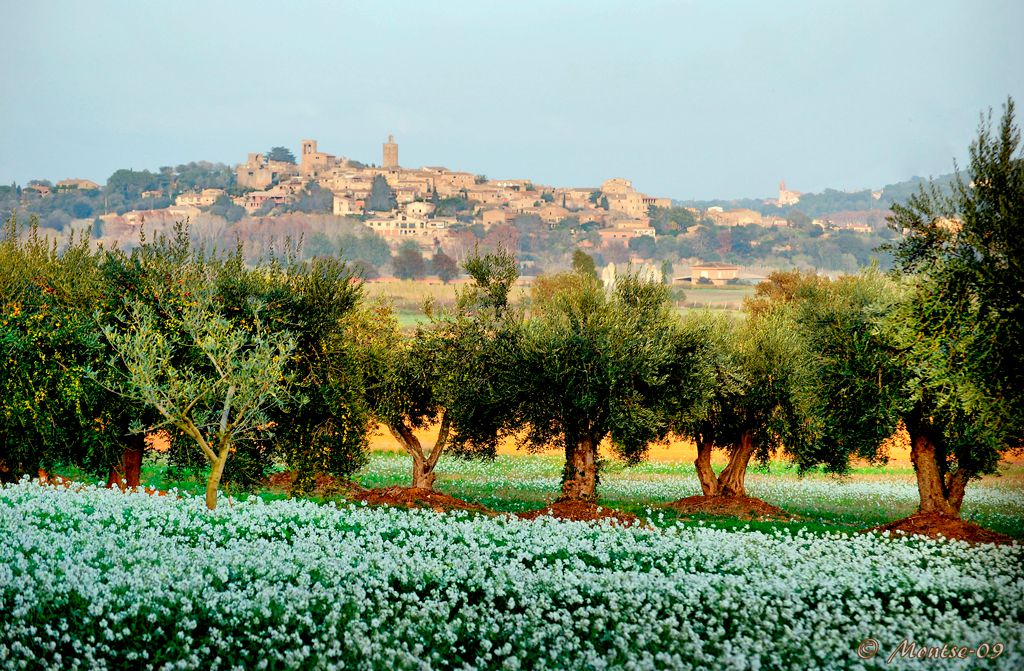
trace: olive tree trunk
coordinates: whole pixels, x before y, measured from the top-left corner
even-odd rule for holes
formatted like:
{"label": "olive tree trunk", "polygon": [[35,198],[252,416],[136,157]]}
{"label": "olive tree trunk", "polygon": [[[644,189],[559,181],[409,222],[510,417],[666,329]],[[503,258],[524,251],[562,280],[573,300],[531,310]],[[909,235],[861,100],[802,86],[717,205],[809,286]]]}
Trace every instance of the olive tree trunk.
{"label": "olive tree trunk", "polygon": [[214,450],[212,445],[203,435],[197,426],[188,418],[179,421],[176,425],[195,440],[212,466],[207,479],[205,500],[208,510],[215,510],[217,503],[217,492],[232,445],[231,435],[227,428],[227,416],[230,405],[230,400],[233,395],[233,388],[228,393],[228,398],[222,418],[221,429],[217,443],[218,451]]}
{"label": "olive tree trunk", "polygon": [[935,443],[927,431],[916,431],[911,434],[911,459],[915,471],[920,499],[918,513],[937,514],[959,518],[966,487],[971,475],[963,469],[943,474],[944,465],[939,463]]}
{"label": "olive tree trunk", "polygon": [[597,467],[597,442],[592,437],[586,436],[575,442],[567,440],[565,447],[566,464],[563,478],[561,500],[583,501],[592,502],[596,501]]}
{"label": "olive tree trunk", "polygon": [[745,478],[750,460],[754,454],[753,436],[746,431],[741,436],[738,444],[731,449],[729,462],[720,474],[716,476],[711,465],[713,442],[701,439],[697,444],[697,457],[694,463],[704,496],[746,497]]}
{"label": "olive tree trunk", "polygon": [[118,465],[111,469],[106,487],[133,488],[138,487],[141,483],[141,467],[145,446],[146,438],[144,434],[132,434],[127,439],[127,443]]}
{"label": "olive tree trunk", "polygon": [[217,457],[212,463],[210,472],[207,480],[205,501],[208,509],[213,510],[216,508],[218,487],[220,483],[228,456],[230,452],[230,443],[225,441],[222,445]]}
{"label": "olive tree trunk", "polygon": [[412,480],[412,488],[432,490],[436,479],[436,474],[433,469],[433,465],[429,464],[428,460],[418,456],[414,455],[413,461]]}
{"label": "olive tree trunk", "polygon": [[711,460],[713,445],[711,441],[700,439],[697,443],[697,457],[694,463],[704,496],[714,496],[718,495],[719,491],[718,479],[713,470],[711,464]]}
{"label": "olive tree trunk", "polygon": [[450,428],[450,420],[445,412],[442,419],[437,439],[429,453],[424,450],[420,441],[409,427],[404,424],[389,425],[389,429],[404,450],[412,456],[413,462],[411,484],[413,488],[432,490],[436,479],[435,468],[447,444]]}
{"label": "olive tree trunk", "polygon": [[753,439],[750,433],[746,432],[741,434],[739,444],[731,451],[729,463],[719,476],[718,481],[719,495],[740,497],[746,496],[745,479],[749,463],[754,451]]}

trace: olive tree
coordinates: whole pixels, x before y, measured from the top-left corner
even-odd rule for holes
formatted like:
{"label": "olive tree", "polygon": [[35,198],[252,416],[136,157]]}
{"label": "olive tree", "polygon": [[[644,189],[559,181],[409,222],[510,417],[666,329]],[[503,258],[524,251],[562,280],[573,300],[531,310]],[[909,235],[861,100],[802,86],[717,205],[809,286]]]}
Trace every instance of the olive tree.
{"label": "olive tree", "polygon": [[[802,362],[802,345],[790,322],[776,310],[763,310],[759,316],[750,315],[744,320],[704,313],[692,316],[685,321],[686,330],[706,345],[699,363],[703,378],[708,384],[705,397],[697,410],[677,418],[675,429],[679,434],[693,440],[698,448],[695,466],[704,496],[746,496],[745,479],[751,458],[766,463],[783,448],[790,449],[806,440],[805,411],[800,400],[799,390],[806,380]],[[716,476],[711,465],[711,455],[716,448],[726,451],[730,457],[727,466]]]}
{"label": "olive tree", "polygon": [[[365,373],[370,404],[377,418],[387,427],[401,447],[413,458],[411,487],[432,490],[436,477],[435,468],[442,454],[449,449],[468,456],[494,457],[499,432],[509,427],[511,401],[502,393],[501,374],[514,346],[518,314],[509,303],[509,293],[518,276],[514,255],[501,251],[470,257],[463,266],[472,281],[459,294],[454,311],[431,313],[431,321],[410,335],[402,334],[391,310],[381,305],[367,311],[362,328],[355,330],[365,357],[361,366]],[[436,424],[439,428],[432,446],[425,447],[415,432]]]}
{"label": "olive tree", "polygon": [[589,273],[570,273],[550,279],[533,298],[531,317],[525,322],[515,362],[503,368],[517,394],[516,421],[523,424],[525,446],[538,450],[558,443],[565,453],[561,498],[565,500],[595,501],[599,467],[599,444],[608,437],[615,453],[630,465],[644,459],[650,443],[667,438],[673,419],[698,403],[702,395],[699,368],[702,346],[694,334],[681,329],[664,285],[643,282],[632,276],[622,277],[610,293]]}
{"label": "olive tree", "polygon": [[820,464],[831,472],[846,473],[853,457],[881,463],[887,457],[880,448],[893,434],[911,403],[905,372],[906,363],[887,335],[886,323],[903,295],[899,284],[872,269],[855,276],[847,276],[836,281],[807,274],[792,285],[792,291],[784,300],[795,331],[799,332],[805,346],[801,359],[809,372],[800,391],[807,410],[810,439],[793,445],[792,454],[803,471]]}
{"label": "olive tree", "polygon": [[934,360],[946,356],[944,349],[958,346],[935,334],[919,329],[925,296],[915,282],[884,276],[876,271],[864,271],[859,275],[805,285],[791,305],[793,322],[806,344],[805,362],[810,372],[802,392],[809,408],[811,440],[796,445],[795,457],[802,469],[821,463],[834,472],[845,472],[852,457],[882,462],[887,458],[883,445],[902,422],[912,443],[910,454],[918,482],[919,512],[958,517],[969,480],[994,470],[1002,451],[1011,447],[999,422],[985,419],[994,410],[964,382],[960,371],[947,371]]}
{"label": "olive tree", "polygon": [[270,406],[267,419],[276,426],[269,444],[253,445],[251,453],[245,453],[245,471],[233,474],[244,483],[261,480],[272,456],[281,460],[296,473],[292,493],[308,491],[314,484],[316,474],[323,473],[347,478],[365,463],[369,412],[363,393],[363,381],[351,335],[354,317],[362,299],[362,285],[344,262],[331,258],[317,258],[305,263],[287,259],[245,268],[240,251],[218,264],[216,288],[222,315],[245,328],[261,323],[269,330],[291,332],[295,345],[287,361],[286,372],[293,382],[286,402]]}
{"label": "olive tree", "polygon": [[905,236],[894,248],[899,272],[909,279],[909,295],[893,326],[894,341],[910,365],[909,376],[917,404],[907,417],[923,512],[957,514],[968,481],[994,469],[1003,453],[1024,446],[1024,250],[1024,154],[1011,98],[996,129],[992,129],[991,114],[981,122],[976,140],[970,146],[970,163],[965,173],[958,173],[951,194],[942,193],[933,185],[893,208],[890,224]]}
{"label": "olive tree", "polygon": [[99,328],[91,314],[108,290],[99,268],[99,255],[84,237],[75,239],[60,251],[53,242],[40,236],[34,220],[26,233],[13,215],[5,222],[0,243],[0,368],[0,480],[14,478],[63,465],[74,465],[92,473],[105,473],[119,463],[133,441],[128,435],[128,422],[138,410],[90,378],[88,372],[102,366],[108,353]]}
{"label": "olive tree", "polygon": [[258,322],[246,329],[222,316],[212,287],[214,278],[204,268],[190,274],[182,267],[190,288],[179,292],[171,288],[155,297],[162,318],[173,321],[170,330],[158,321],[157,310],[139,299],[127,300],[118,325],[107,325],[103,331],[115,354],[109,363],[123,373],[111,388],[124,397],[152,408],[159,418],[151,427],[135,426],[138,431],[170,426],[190,437],[211,466],[206,485],[206,505],[211,509],[216,508],[217,491],[227,460],[239,442],[257,439],[268,431],[268,409],[288,401],[290,377],[286,373],[288,359],[295,345],[288,331],[271,331]]}

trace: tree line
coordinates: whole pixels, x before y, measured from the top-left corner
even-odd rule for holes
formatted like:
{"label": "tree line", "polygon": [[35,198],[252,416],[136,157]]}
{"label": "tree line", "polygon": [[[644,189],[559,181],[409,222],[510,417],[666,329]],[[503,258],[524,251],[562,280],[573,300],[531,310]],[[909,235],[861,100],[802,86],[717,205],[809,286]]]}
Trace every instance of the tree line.
{"label": "tree line", "polygon": [[[589,267],[538,278],[524,303],[510,301],[519,263],[506,249],[471,255],[462,266],[469,279],[452,308],[432,311],[428,322],[407,333],[387,304],[365,299],[360,281],[342,260],[274,258],[246,265],[241,251],[212,253],[191,239],[185,226],[126,251],[94,249],[81,239],[60,252],[33,228],[25,236],[14,218],[8,221],[0,252],[0,333],[5,362],[0,371],[0,476],[11,478],[66,463],[109,474],[110,484],[136,485],[147,434],[162,428],[171,436],[173,464],[207,471],[207,505],[213,509],[222,480],[247,486],[261,481],[276,463],[296,471],[300,492],[319,472],[348,477],[365,463],[368,432],[382,423],[411,458],[413,487],[433,488],[435,467],[445,452],[493,459],[499,441],[510,436],[526,449],[563,448],[562,499],[596,501],[603,444],[629,465],[640,462],[652,444],[679,435],[697,444],[696,470],[704,496],[744,496],[748,465],[785,455],[802,469],[844,473],[853,459],[885,460],[885,443],[901,425],[909,432],[922,512],[958,516],[968,482],[995,470],[1001,456],[1024,445],[1022,209],[1024,205],[1024,164],[1011,100],[996,130],[986,120],[971,148],[970,181],[958,181],[952,194],[924,189],[895,209],[891,224],[904,235],[892,247],[898,270],[888,274],[872,268],[837,280],[799,272],[775,273],[746,304],[744,318],[675,313],[667,287],[627,275],[604,287]],[[716,474],[710,463],[714,449],[728,453],[728,466]],[[415,432],[436,426],[436,439],[426,447]]]}

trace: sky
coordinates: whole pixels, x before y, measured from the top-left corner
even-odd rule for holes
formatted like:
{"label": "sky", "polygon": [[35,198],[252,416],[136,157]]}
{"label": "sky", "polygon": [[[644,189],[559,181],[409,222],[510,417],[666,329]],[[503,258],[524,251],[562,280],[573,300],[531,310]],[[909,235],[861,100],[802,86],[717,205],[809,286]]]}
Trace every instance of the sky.
{"label": "sky", "polygon": [[1024,1],[942,1],[601,1],[331,2],[234,0],[155,2],[0,1],[4,37],[0,44],[0,184],[79,177],[102,182],[118,168],[151,169],[196,160],[242,163],[247,154],[284,144],[297,155],[302,138],[317,139],[320,151],[380,164],[381,144],[393,132],[402,166],[439,165],[496,178],[524,178],[550,185],[588,187],[611,177],[626,177],[645,193],[680,199],[770,197],[782,179],[796,191],[875,188],[914,176],[938,176],[965,162],[982,113],[992,107],[996,116],[1009,95],[1024,105]]}

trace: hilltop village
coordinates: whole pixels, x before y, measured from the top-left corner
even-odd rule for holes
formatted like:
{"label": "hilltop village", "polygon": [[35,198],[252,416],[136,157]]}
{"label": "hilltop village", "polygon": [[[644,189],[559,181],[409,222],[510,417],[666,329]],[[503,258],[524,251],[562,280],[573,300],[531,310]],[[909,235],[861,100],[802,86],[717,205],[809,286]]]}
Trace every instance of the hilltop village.
{"label": "hilltop village", "polygon": [[885,221],[890,190],[856,193],[800,194],[781,183],[776,199],[756,201],[685,203],[639,191],[628,178],[610,177],[599,184],[583,186],[549,186],[524,178],[497,179],[439,166],[403,167],[398,144],[391,135],[382,146],[379,166],[323,152],[315,139],[302,140],[297,156],[284,146],[249,155],[235,166],[202,162],[162,168],[158,172],[118,170],[102,185],[84,179],[34,180],[24,187],[0,187],[0,207],[39,217],[44,226],[62,231],[88,226],[93,237],[105,244],[132,245],[142,231],[166,230],[176,222],[188,220],[204,235],[227,244],[242,239],[258,254],[274,247],[273,239],[302,239],[308,255],[336,253],[363,264],[367,277],[400,273],[393,261],[403,247],[428,261],[440,251],[458,260],[476,246],[502,244],[516,250],[526,274],[565,267],[576,249],[591,255],[599,266],[630,264],[655,268],[658,275],[717,284],[762,276],[766,269],[792,266],[848,273],[867,263],[888,233]]}
{"label": "hilltop village", "polygon": [[[271,160],[261,154],[250,154],[246,162],[236,167],[237,185],[254,190],[232,200],[251,213],[259,211],[269,201],[276,203],[294,202],[311,182],[332,193],[332,213],[337,216],[365,215],[364,224],[386,239],[415,238],[431,249],[443,243],[448,231],[461,223],[477,223],[486,228],[509,223],[519,215],[534,215],[551,227],[571,218],[577,225],[594,224],[602,241],[627,240],[641,236],[657,236],[648,215],[651,208],[671,208],[671,199],[652,197],[637,191],[629,180],[613,177],[594,187],[554,187],[535,184],[527,179],[490,180],[483,176],[436,166],[409,168],[400,166],[398,145],[391,135],[383,146],[381,166],[368,166],[320,151],[315,140],[303,140],[298,163]],[[375,180],[386,185],[385,208],[372,201]],[[209,199],[220,194],[198,195]]]}

